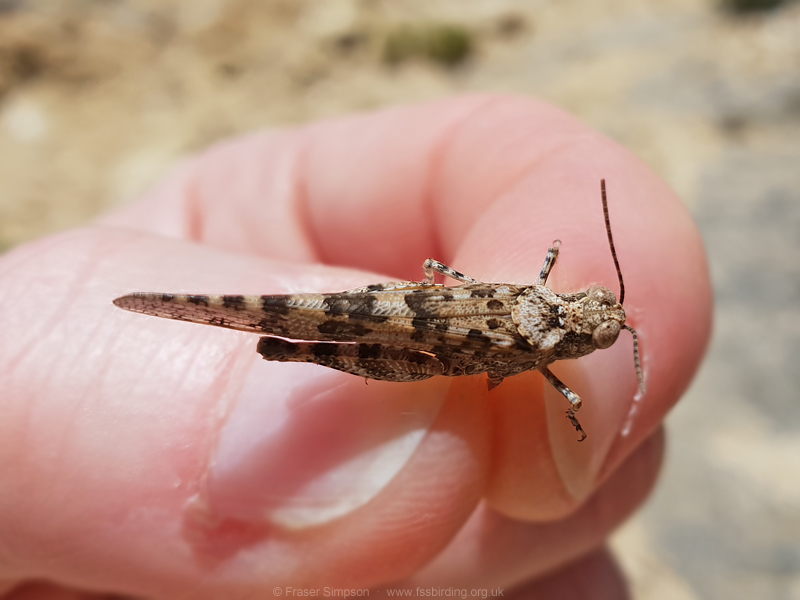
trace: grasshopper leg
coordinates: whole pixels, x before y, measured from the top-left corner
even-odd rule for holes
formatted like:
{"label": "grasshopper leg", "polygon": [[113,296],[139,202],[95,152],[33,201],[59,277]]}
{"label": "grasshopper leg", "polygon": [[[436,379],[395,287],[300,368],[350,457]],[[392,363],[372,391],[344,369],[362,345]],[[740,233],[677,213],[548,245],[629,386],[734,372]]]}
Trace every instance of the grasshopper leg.
{"label": "grasshopper leg", "polygon": [[440,262],[430,258],[428,258],[423,262],[423,267],[426,277],[426,282],[431,285],[435,283],[435,274],[438,273],[448,277],[450,277],[466,284],[480,284],[481,282],[463,274]]}
{"label": "grasshopper leg", "polygon": [[561,244],[561,240],[554,240],[553,245],[549,248],[538,279],[537,281],[537,285],[545,285],[550,272],[554,265],[558,256],[559,248]]}
{"label": "grasshopper leg", "polygon": [[410,349],[377,343],[296,342],[290,341],[275,337],[260,337],[256,350],[266,360],[285,362],[306,362],[320,365],[366,378],[386,381],[403,382],[418,381],[446,373],[447,368],[443,361],[430,354]]}
{"label": "grasshopper leg", "polygon": [[488,389],[491,390],[500,385],[504,379],[504,377],[490,371],[487,373],[488,377],[487,381],[488,385]]}
{"label": "grasshopper leg", "polygon": [[576,393],[571,390],[562,382],[545,366],[540,368],[540,370],[549,383],[569,401],[571,406],[567,412],[567,417],[575,428],[582,437],[577,441],[583,441],[587,436],[576,417],[576,414],[581,407],[582,403],[581,399]]}

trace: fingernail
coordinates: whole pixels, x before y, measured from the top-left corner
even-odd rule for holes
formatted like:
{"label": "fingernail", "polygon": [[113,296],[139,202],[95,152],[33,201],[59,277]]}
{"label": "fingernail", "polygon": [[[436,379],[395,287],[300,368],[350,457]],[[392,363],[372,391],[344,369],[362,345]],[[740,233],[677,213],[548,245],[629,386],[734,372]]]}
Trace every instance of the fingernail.
{"label": "fingernail", "polygon": [[636,381],[629,349],[622,344],[616,344],[610,348],[595,352],[576,361],[565,361],[556,363],[550,367],[558,378],[582,398],[582,407],[576,415],[588,436],[584,441],[578,442],[580,435],[565,416],[570,403],[545,381],[545,401],[548,420],[548,427],[555,464],[563,483],[572,497],[579,502],[585,500],[596,488],[598,478],[612,444],[620,432],[636,393]]}
{"label": "fingernail", "polygon": [[371,381],[306,364],[262,363],[254,365],[221,431],[218,445],[208,473],[206,501],[214,516],[253,522],[268,522],[288,528],[298,529],[322,524],[345,515],[369,502],[407,463],[432,425],[445,396],[447,383],[440,378],[416,384]]}

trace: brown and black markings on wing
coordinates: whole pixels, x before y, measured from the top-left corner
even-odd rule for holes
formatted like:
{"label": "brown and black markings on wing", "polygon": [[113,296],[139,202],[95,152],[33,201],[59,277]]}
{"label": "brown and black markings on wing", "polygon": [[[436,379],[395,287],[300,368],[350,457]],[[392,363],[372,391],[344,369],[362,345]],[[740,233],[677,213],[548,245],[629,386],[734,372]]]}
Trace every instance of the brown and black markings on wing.
{"label": "brown and black markings on wing", "polygon": [[137,293],[114,300],[117,306],[140,313],[269,335],[259,341],[258,350],[267,360],[311,362],[366,377],[394,381],[413,381],[437,375],[462,375],[488,371],[497,375],[496,379],[536,367],[537,358],[511,321],[511,305],[524,287],[500,284],[471,284],[451,287],[409,282],[394,284],[379,284],[338,293],[253,296],[213,296]]}

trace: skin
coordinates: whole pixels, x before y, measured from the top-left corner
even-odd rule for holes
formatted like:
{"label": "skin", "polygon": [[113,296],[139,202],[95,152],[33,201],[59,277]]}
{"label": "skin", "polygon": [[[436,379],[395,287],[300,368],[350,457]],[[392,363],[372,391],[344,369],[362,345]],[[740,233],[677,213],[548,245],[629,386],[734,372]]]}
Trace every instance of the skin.
{"label": "skin", "polygon": [[[153,598],[269,598],[274,588],[358,588],[386,586],[496,588],[524,597],[626,597],[624,582],[603,546],[608,535],[645,499],[655,481],[662,454],[661,420],[689,383],[702,357],[710,333],[711,295],[702,242],[685,208],[670,189],[630,153],[560,111],[531,99],[509,96],[469,96],[318,123],[295,130],[261,133],[224,143],[186,161],[143,199],[89,226],[36,241],[0,256],[0,391],[0,588],[11,598],[76,598],[111,592]],[[576,361],[556,362],[551,370],[585,400],[579,416],[589,438],[580,445],[566,417],[567,402],[535,372],[509,378],[489,393],[485,377],[437,378],[418,383],[371,382],[314,365],[266,363],[255,352],[257,336],[127,313],[111,305],[112,298],[134,291],[263,294],[339,291],[382,281],[422,279],[422,261],[431,256],[482,282],[532,283],[552,239],[561,239],[561,253],[547,285],[558,292],[582,291],[597,283],[619,292],[602,219],[599,190],[601,176],[607,180],[612,228],[626,286],[626,320],[639,332],[648,393],[638,404],[630,336],[624,330],[613,346]]]}

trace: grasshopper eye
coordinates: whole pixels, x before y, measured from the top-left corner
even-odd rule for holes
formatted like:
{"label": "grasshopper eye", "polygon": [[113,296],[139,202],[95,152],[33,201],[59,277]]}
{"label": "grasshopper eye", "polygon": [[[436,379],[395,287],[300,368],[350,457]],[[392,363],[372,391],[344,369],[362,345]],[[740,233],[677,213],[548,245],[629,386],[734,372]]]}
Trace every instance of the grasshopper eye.
{"label": "grasshopper eye", "polygon": [[612,291],[602,286],[592,286],[587,291],[587,295],[591,299],[606,305],[612,306],[616,304],[616,298]]}
{"label": "grasshopper eye", "polygon": [[594,347],[598,349],[605,349],[613,345],[617,339],[621,329],[620,324],[616,321],[610,320],[602,323],[593,330],[592,335],[592,342]]}

